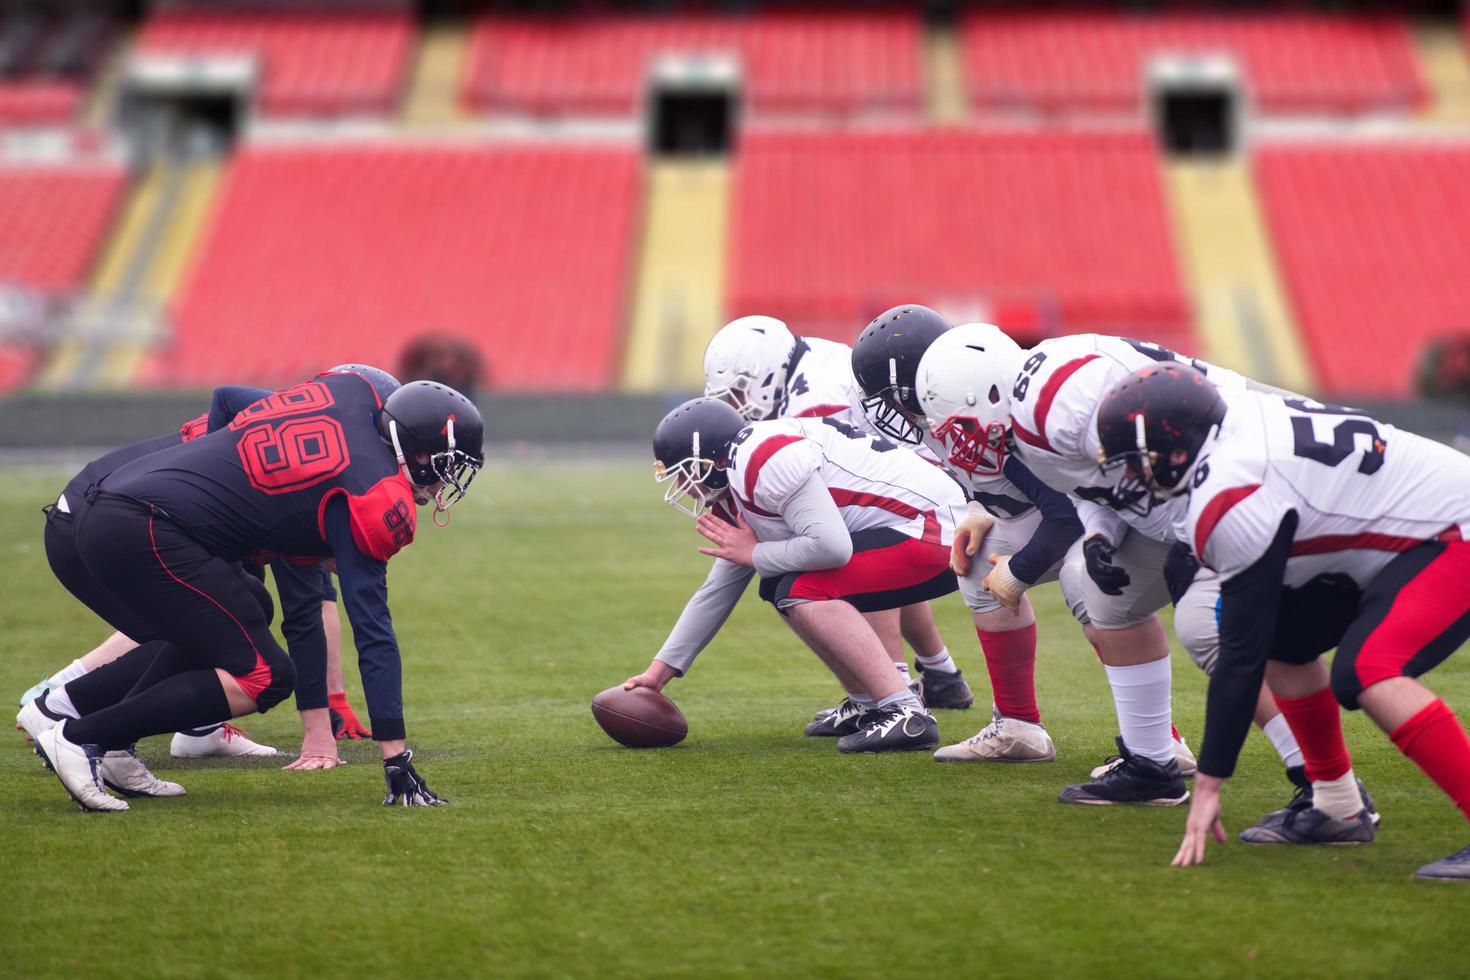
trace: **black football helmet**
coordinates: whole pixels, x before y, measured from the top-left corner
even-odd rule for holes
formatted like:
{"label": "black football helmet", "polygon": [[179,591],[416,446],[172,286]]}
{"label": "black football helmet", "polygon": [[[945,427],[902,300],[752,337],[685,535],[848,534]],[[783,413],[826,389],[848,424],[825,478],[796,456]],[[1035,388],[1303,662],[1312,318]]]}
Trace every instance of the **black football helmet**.
{"label": "black football helmet", "polygon": [[1115,383],[1100,401],[1096,421],[1100,445],[1098,462],[1104,473],[1123,468],[1114,495],[1121,501],[1147,504],[1175,496],[1189,489],[1187,478],[1208,438],[1225,416],[1226,406],[1216,387],[1198,370],[1180,362],[1162,362],[1136,370]]}
{"label": "black football helmet", "polygon": [[[665,503],[696,519],[728,490],[728,467],[732,443],[748,423],[737,410],[719,398],[702,397],[685,402],[666,415],[659,423],[653,437],[655,482],[668,485],[664,495]],[[685,503],[687,496],[693,503]]]}
{"label": "black football helmet", "polygon": [[391,374],[379,368],[364,364],[354,363],[346,363],[330,367],[326,373],[349,373],[356,374],[367,380],[377,394],[380,403],[385,403],[390,396],[402,386],[399,380]]}
{"label": "black football helmet", "polygon": [[379,416],[379,430],[393,448],[399,463],[413,484],[420,487],[439,486],[435,493],[436,512],[444,512],[464,496],[483,463],[484,422],[480,412],[466,397],[453,389],[433,381],[416,381],[400,387],[388,397]]}
{"label": "black football helmet", "polygon": [[922,440],[923,411],[916,389],[916,377],[921,357],[936,338],[951,328],[951,324],[934,310],[919,305],[906,305],[893,308],[879,315],[863,330],[853,347],[852,358],[853,374],[864,395],[863,408],[877,429],[891,438],[910,445],[918,445]]}

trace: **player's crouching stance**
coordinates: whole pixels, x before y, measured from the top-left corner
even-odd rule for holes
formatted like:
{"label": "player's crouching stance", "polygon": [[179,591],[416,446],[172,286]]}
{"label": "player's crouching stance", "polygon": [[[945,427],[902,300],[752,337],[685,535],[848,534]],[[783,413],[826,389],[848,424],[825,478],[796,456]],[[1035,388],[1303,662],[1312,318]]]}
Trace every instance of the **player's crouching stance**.
{"label": "player's crouching stance", "polygon": [[36,737],[36,745],[74,799],[86,810],[124,810],[128,804],[106,793],[98,771],[102,755],[146,736],[201,726],[276,705],[293,689],[294,668],[270,631],[260,602],[233,563],[259,554],[334,563],[357,646],[374,736],[380,743],[388,789],[384,804],[437,805],[442,802],[417,775],[404,740],[400,657],[386,601],[386,562],[415,535],[415,503],[444,512],[463,495],[482,463],[483,422],[477,409],[459,393],[428,381],[405,385],[383,403],[369,383],[359,375],[328,374],[261,399],[216,432],[125,464],[88,492],[89,502],[76,527],[77,550],[91,575],[117,602],[95,611],[142,645],[64,688],[68,698],[49,701],[66,719]]}
{"label": "player's crouching stance", "polygon": [[773,420],[749,424],[725,402],[703,397],[686,403],[663,418],[654,435],[655,477],[666,486],[665,501],[698,520],[698,529],[712,544],[699,550],[716,562],[648,669],[624,684],[661,689],[673,676],[681,676],[718,631],[754,574],[761,574],[760,592],[842,683],[856,714],[854,730],[836,741],[841,753],[926,749],[938,744],[938,724],[894,669],[884,645],[862,613],[900,607],[942,596],[957,587],[947,564],[955,519],[964,514],[964,500],[957,486],[934,467],[880,439],[859,433],[844,424],[814,419]]}
{"label": "player's crouching stance", "polygon": [[[1223,842],[1219,793],[1238,756],[1263,677],[1269,680],[1301,745],[1314,791],[1313,806],[1286,816],[1277,835],[1258,842],[1354,844],[1373,840],[1371,814],[1360,794],[1342,738],[1337,706],[1364,709],[1470,818],[1470,740],[1447,705],[1416,680],[1470,637],[1470,491],[1470,462],[1457,452],[1346,409],[1247,391],[1218,391],[1189,366],[1165,364],[1138,370],[1117,383],[1098,410],[1101,455],[1157,498],[1189,494],[1186,514],[1176,532],[1220,578],[1220,655],[1211,678],[1196,793],[1175,865],[1199,864],[1211,835]],[[1285,616],[1316,613],[1323,636],[1306,652],[1284,648]],[[1470,879],[1470,847],[1418,870],[1422,877]],[[1320,596],[1312,610],[1290,602],[1315,590]],[[1330,672],[1318,652],[1338,646]]]}

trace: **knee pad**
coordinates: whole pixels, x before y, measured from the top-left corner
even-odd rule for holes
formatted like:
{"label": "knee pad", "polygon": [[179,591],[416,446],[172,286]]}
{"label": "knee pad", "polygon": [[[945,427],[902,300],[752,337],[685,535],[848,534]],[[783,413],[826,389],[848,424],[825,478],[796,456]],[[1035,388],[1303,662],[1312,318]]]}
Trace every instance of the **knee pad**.
{"label": "knee pad", "polygon": [[1058,581],[1065,601],[1075,620],[1082,624],[1089,624],[1089,619],[1083,594],[1082,578],[1086,576],[1085,564],[1080,560],[1080,549],[1077,553],[1077,561],[1069,552],[1068,559],[1062,565],[1059,572]]}
{"label": "knee pad", "polygon": [[1219,632],[1212,608],[1196,604],[1184,603],[1176,606],[1174,624],[1176,638],[1197,665],[1208,675],[1213,672],[1219,653]]}
{"label": "knee pad", "polygon": [[1358,710],[1358,697],[1361,692],[1361,687],[1356,670],[1356,655],[1344,655],[1345,651],[1339,650],[1332,663],[1330,677],[1332,691],[1341,707],[1346,710]]}

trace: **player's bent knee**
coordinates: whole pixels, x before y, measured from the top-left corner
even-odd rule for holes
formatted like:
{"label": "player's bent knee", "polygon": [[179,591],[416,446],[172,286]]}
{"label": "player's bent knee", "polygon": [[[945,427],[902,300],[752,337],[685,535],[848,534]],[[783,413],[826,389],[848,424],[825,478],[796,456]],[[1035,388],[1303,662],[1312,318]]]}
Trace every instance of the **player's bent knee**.
{"label": "player's bent knee", "polygon": [[1363,688],[1356,669],[1356,657],[1345,655],[1344,651],[1339,651],[1332,664],[1330,678],[1332,691],[1340,706],[1346,710],[1357,710],[1359,706],[1358,700]]}
{"label": "player's bent knee", "polygon": [[264,713],[287,698],[294,690],[297,674],[293,663],[287,656],[274,659],[270,666],[270,681],[255,697],[258,712]]}

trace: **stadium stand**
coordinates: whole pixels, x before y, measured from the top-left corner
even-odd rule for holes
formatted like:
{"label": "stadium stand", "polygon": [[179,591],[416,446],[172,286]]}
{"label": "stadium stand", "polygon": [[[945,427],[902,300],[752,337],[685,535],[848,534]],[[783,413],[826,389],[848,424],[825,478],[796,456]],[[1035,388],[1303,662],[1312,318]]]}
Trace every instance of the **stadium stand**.
{"label": "stadium stand", "polygon": [[1149,56],[1161,53],[1228,53],[1239,62],[1258,106],[1272,112],[1355,112],[1416,109],[1428,103],[1428,93],[1416,59],[1412,35],[1403,19],[1359,16],[1321,17],[1308,13],[1256,14],[1159,13],[1142,16],[1104,12],[972,12],[964,16],[961,27],[964,65],[970,104],[981,109],[1019,108],[1046,111],[1135,111],[1142,106],[1142,85]]}
{"label": "stadium stand", "polygon": [[788,132],[747,133],[743,141],[735,176],[728,314],[732,316],[758,312],[783,317],[799,330],[849,342],[866,318],[897,301],[926,302],[943,310],[970,310],[1025,332],[1097,330],[1134,333],[1194,351],[1187,305],[1170,239],[1156,148],[1145,132],[1047,132],[998,130],[825,134]]}
{"label": "stadium stand", "polygon": [[921,102],[921,26],[917,13],[901,12],[775,12],[736,17],[712,15],[636,16],[589,16],[572,19],[484,17],[474,27],[462,96],[467,106],[537,113],[633,114],[640,107],[651,61],[661,52],[688,54],[735,52],[743,64],[747,102],[754,111],[851,111],[879,108],[916,111]]}
{"label": "stadium stand", "polygon": [[48,9],[41,5],[13,4],[0,8],[0,126],[63,125],[73,120],[84,97],[85,88],[103,59],[116,27],[103,5]]}
{"label": "stadium stand", "polygon": [[0,164],[0,283],[10,283],[48,294],[59,294],[80,285],[106,230],[125,183],[125,170],[113,164],[53,165]]}
{"label": "stadium stand", "polygon": [[601,391],[616,379],[641,189],[640,159],[632,147],[421,145],[401,143],[243,149],[229,165],[199,252],[175,306],[176,344],[153,368],[159,383],[202,386],[241,377],[284,382],[345,360],[394,365],[407,341],[425,331],[454,333],[474,340],[500,388]]}
{"label": "stadium stand", "polygon": [[185,52],[193,54],[244,54],[259,58],[263,80],[259,109],[271,115],[384,114],[395,110],[406,80],[414,33],[411,16],[392,12],[263,14],[163,9],[146,21],[134,44],[142,52]]}
{"label": "stadium stand", "polygon": [[1322,389],[1334,395],[1400,397],[1410,394],[1414,362],[1429,339],[1449,331],[1470,332],[1470,227],[1463,216],[1470,213],[1470,143],[1447,144],[1261,146],[1253,163],[1279,261]]}

